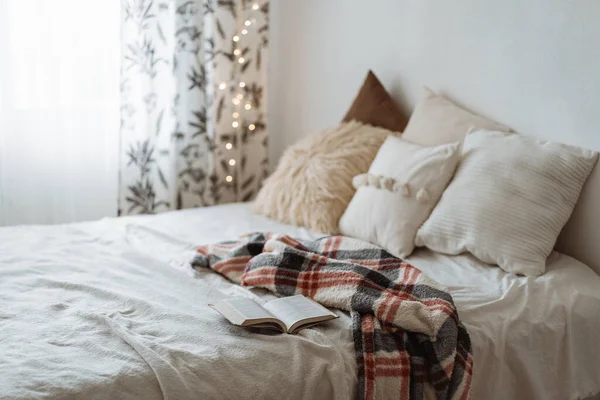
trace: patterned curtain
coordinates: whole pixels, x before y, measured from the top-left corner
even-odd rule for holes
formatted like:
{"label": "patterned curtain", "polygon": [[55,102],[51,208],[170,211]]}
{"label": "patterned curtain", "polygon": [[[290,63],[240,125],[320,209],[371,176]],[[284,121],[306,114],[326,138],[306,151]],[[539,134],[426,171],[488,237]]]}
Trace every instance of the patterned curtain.
{"label": "patterned curtain", "polygon": [[167,210],[203,206],[235,201],[247,201],[254,196],[268,171],[265,99],[266,66],[268,39],[268,3],[264,1],[229,0],[122,0],[122,44],[120,182],[119,189],[119,214],[154,213]]}

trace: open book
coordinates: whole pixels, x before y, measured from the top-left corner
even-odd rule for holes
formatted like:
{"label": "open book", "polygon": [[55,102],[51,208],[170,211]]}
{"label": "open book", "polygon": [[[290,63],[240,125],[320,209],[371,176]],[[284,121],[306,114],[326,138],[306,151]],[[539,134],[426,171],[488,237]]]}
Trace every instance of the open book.
{"label": "open book", "polygon": [[237,297],[228,299],[215,304],[208,304],[235,325],[249,327],[275,329],[285,333],[296,333],[300,330],[321,322],[336,318],[336,314],[314,301],[301,295],[281,298],[273,300],[261,305],[251,299],[243,297]]}

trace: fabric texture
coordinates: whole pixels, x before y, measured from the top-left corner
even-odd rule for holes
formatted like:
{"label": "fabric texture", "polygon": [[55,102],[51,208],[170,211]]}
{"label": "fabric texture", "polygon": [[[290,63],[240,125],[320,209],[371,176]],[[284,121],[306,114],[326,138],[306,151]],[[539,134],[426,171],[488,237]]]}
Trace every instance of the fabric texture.
{"label": "fabric texture", "polygon": [[442,253],[455,254],[467,251],[486,263],[496,264],[508,272],[530,276],[539,276],[545,272],[546,259],[551,252],[561,230],[567,221],[576,203],[582,187],[595,164],[598,154],[593,151],[560,144],[536,140],[519,135],[483,130],[478,130],[468,134],[464,142],[463,157],[454,178],[442,196],[437,206],[417,233],[416,244]]}
{"label": "fabric texture", "polygon": [[413,266],[375,246],[359,240],[340,236],[327,237],[313,241],[299,241],[288,236],[269,233],[256,233],[248,235],[240,241],[229,241],[200,247],[191,265],[197,268],[210,268],[242,286],[261,287],[286,296],[301,294],[311,298],[326,306],[350,311],[352,315],[359,379],[359,395],[364,399],[423,399],[432,394],[439,399],[469,398],[473,368],[469,335],[460,323],[451,296]]}
{"label": "fabric texture", "polygon": [[[231,239],[252,231],[276,231],[307,240],[319,239],[320,234],[300,227],[284,224],[251,212],[251,203],[238,203],[141,216],[114,218],[76,224],[44,226],[32,225],[0,228],[0,399],[29,399],[42,397],[52,399],[76,398],[102,400],[127,399],[197,399],[200,392],[206,400],[237,399],[293,400],[310,399],[356,399],[357,369],[351,319],[347,311],[333,310],[340,318],[303,330],[296,335],[263,335],[232,326],[207,305],[234,296],[246,296],[262,304],[277,297],[261,288],[244,288],[209,270],[193,270],[188,266],[198,244]],[[421,247],[405,260],[448,289],[472,341],[474,365],[471,398],[490,400],[522,399],[541,400],[587,399],[600,393],[600,351],[597,334],[600,330],[600,277],[584,264],[554,251],[548,259],[547,274],[532,280],[491,267],[467,253],[451,257]],[[101,315],[111,315],[128,336],[121,336],[108,329]],[[120,337],[127,338],[153,351],[157,356],[145,358]]]}
{"label": "fabric texture", "polygon": [[334,234],[339,232],[338,227],[339,220],[355,192],[352,182],[354,176],[367,172],[377,152],[387,136],[395,134],[391,131],[352,121],[307,137],[287,149],[280,160],[278,166],[271,176],[267,178],[254,203],[253,211],[284,222],[309,228],[320,232]]}
{"label": "fabric texture", "polygon": [[378,152],[367,174],[355,177],[354,184],[359,187],[340,220],[340,232],[345,235],[362,239],[381,246],[394,255],[401,258],[407,257],[414,250],[414,240],[418,229],[428,217],[454,173],[460,157],[459,143],[445,145],[434,147],[423,147],[390,135],[386,140]]}
{"label": "fabric texture", "polygon": [[385,88],[373,72],[370,69],[357,95],[346,114],[342,122],[349,122],[353,120],[366,124],[384,128],[393,131],[399,132],[403,131],[407,124],[407,119],[404,114]]}
{"label": "fabric texture", "polygon": [[467,133],[471,128],[478,129],[485,129],[497,131],[510,132],[510,128],[504,126],[479,115],[469,112],[443,96],[437,94],[425,86],[422,91],[422,95],[411,116],[403,135],[403,139],[425,146],[432,146],[462,141]]}
{"label": "fabric texture", "polygon": [[167,210],[202,206],[234,201],[246,201],[254,196],[268,172],[265,95],[268,36],[268,2],[192,0],[155,1],[151,0],[122,0],[121,132],[120,177],[118,201],[120,214],[154,213]]}

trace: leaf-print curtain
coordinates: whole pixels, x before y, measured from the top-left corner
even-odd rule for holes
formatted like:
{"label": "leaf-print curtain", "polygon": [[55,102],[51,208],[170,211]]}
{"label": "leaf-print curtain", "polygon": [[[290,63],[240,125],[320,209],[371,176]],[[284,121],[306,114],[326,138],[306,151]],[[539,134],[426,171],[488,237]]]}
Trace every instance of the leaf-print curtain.
{"label": "leaf-print curtain", "polygon": [[226,0],[122,0],[121,156],[120,160],[119,214],[149,213],[251,199],[258,189],[268,170],[265,101],[268,19],[268,3],[264,1]]}

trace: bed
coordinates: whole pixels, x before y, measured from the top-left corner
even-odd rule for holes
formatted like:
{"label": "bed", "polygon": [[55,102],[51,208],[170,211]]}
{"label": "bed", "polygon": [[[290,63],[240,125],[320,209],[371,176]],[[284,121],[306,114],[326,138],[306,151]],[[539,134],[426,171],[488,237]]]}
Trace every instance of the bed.
{"label": "bed", "polygon": [[[315,398],[352,399],[356,394],[356,367],[350,317],[338,309],[339,319],[302,331],[297,335],[259,334],[232,326],[206,304],[233,295],[249,296],[264,301],[274,296],[263,290],[242,288],[209,271],[195,271],[188,265],[197,245],[233,238],[252,231],[275,231],[306,239],[321,236],[305,229],[279,223],[251,212],[248,202],[168,213],[55,226],[20,226],[0,229],[0,398],[172,399]],[[447,256],[420,249],[407,260],[449,289],[472,339],[475,363],[472,399],[568,399],[591,398],[600,392],[600,347],[596,338],[600,328],[600,277],[585,264],[555,251],[548,260],[548,272],[540,278],[520,277],[481,263],[469,255]]]}

